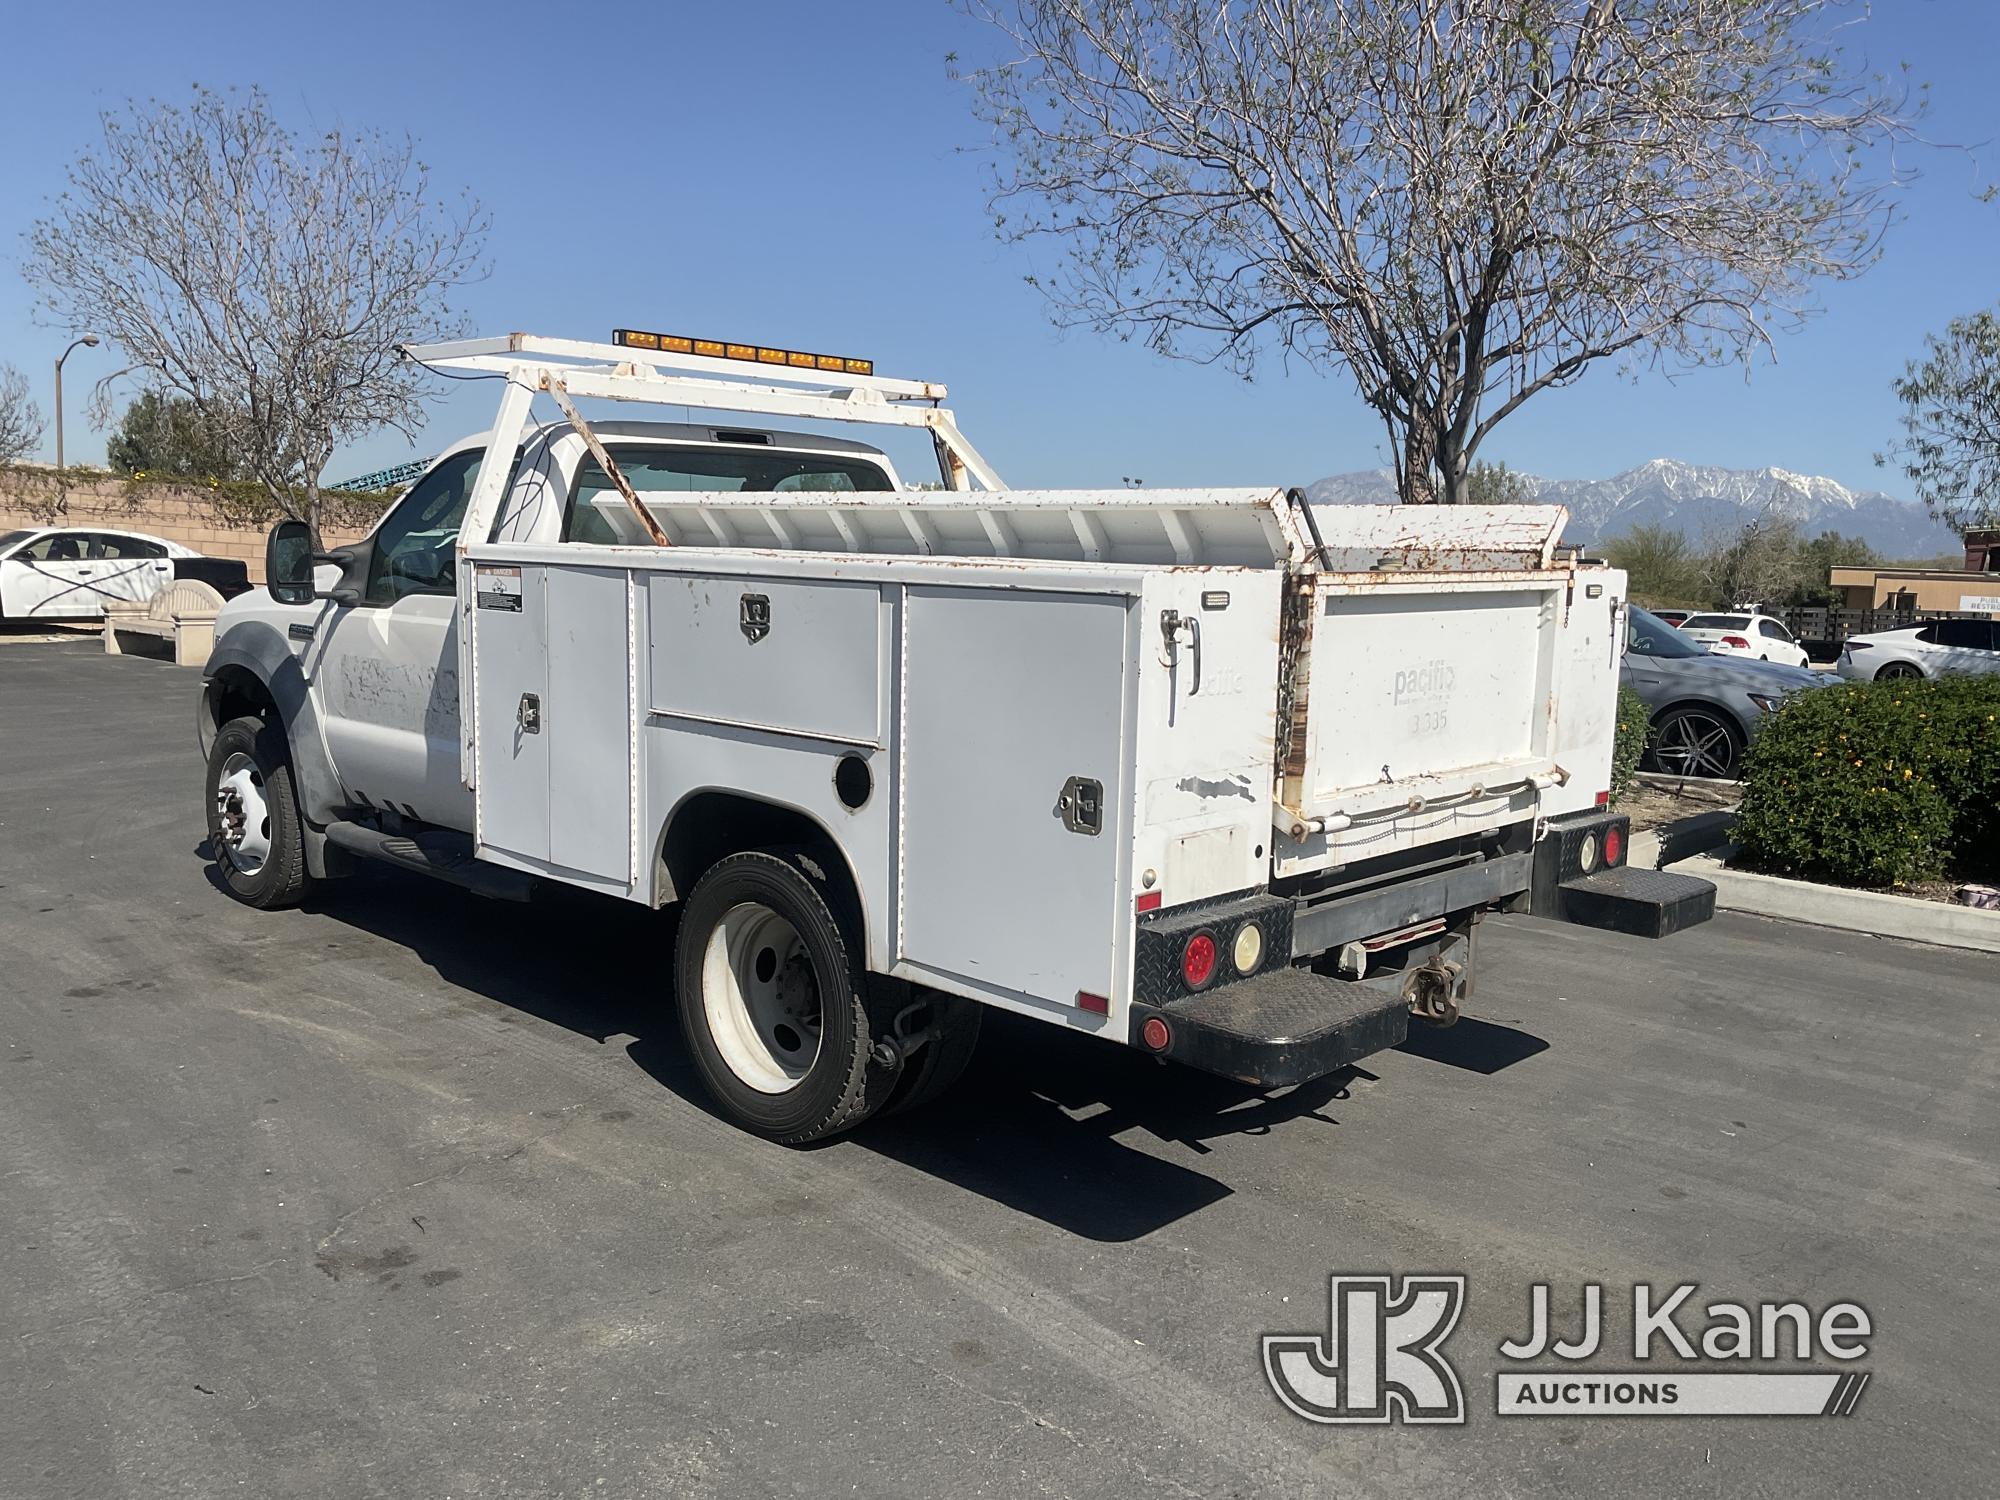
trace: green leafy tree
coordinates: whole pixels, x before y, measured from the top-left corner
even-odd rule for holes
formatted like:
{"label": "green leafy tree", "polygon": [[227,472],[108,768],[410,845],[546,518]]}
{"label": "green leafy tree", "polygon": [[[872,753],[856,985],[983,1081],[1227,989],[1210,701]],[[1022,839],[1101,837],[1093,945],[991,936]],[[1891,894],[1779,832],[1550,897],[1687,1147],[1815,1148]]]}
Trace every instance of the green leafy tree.
{"label": "green leafy tree", "polygon": [[1526,503],[1533,498],[1526,477],[1509,469],[1504,460],[1494,465],[1481,460],[1473,464],[1467,475],[1466,504],[1493,505]]}
{"label": "green leafy tree", "polygon": [[107,462],[113,470],[128,474],[155,474],[204,479],[233,479],[245,476],[223,437],[204,418],[200,409],[191,400],[146,390],[130,403],[107,441]]}
{"label": "green leafy tree", "polygon": [[1710,600],[1703,560],[1687,537],[1668,526],[1639,526],[1602,544],[1607,559],[1627,573],[1629,597],[1643,606],[1661,607],[1705,605]]}
{"label": "green leafy tree", "polygon": [[1917,494],[1936,517],[1960,530],[2000,524],[2000,320],[1991,310],[1951,320],[1943,336],[1928,336],[1925,358],[1910,361],[1892,387],[1903,406],[1904,438],[1886,455],[1878,455],[1878,463],[1894,461],[1914,484]]}
{"label": "green leafy tree", "polygon": [[1709,594],[1717,606],[1734,609],[1778,607],[1790,600],[1806,583],[1803,543],[1797,523],[1780,517],[1750,522],[1731,540],[1705,556],[1704,567]]}
{"label": "green leafy tree", "polygon": [[1831,569],[1838,566],[1877,567],[1885,565],[1886,560],[1862,539],[1833,532],[1824,532],[1800,545],[1799,583],[1785,603],[1812,607],[1833,607],[1842,601],[1829,582]]}

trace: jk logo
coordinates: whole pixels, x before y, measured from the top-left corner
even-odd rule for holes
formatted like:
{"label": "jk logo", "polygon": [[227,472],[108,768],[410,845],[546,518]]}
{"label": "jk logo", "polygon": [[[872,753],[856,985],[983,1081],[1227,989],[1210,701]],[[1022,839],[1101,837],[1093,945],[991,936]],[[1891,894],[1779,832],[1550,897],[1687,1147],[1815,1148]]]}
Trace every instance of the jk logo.
{"label": "jk logo", "polygon": [[1330,1321],[1327,1335],[1266,1335],[1261,1342],[1266,1375],[1281,1402],[1297,1415],[1317,1423],[1465,1423],[1465,1407],[1457,1373],[1438,1350],[1457,1323],[1465,1301],[1465,1276],[1409,1276],[1402,1278],[1400,1294],[1392,1297],[1392,1278],[1387,1275],[1335,1275],[1330,1278]]}

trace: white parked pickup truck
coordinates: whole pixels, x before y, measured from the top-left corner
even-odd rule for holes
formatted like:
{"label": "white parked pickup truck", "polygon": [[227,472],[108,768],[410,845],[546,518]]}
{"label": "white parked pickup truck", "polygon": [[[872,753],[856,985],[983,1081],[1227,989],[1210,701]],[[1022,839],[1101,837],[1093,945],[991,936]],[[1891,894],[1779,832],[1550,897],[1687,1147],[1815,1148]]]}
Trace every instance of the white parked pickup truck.
{"label": "white parked pickup truck", "polygon": [[[1560,507],[1310,507],[1302,493],[1264,489],[1013,492],[964,438],[934,383],[886,378],[846,357],[621,330],[610,345],[518,336],[406,350],[427,367],[501,380],[493,428],[442,455],[360,544],[318,557],[298,522],[273,529],[264,588],[223,611],[199,706],[211,847],[227,889],[253,906],[280,907],[365,857],[516,899],[551,881],[680,912],[673,986],[693,1060],[723,1109],[744,1126],[786,1142],[808,1142],[935,1096],[961,1074],[989,1005],[1266,1087],[1299,1083],[1401,1042],[1412,1017],[1449,1025],[1471,988],[1477,923],[1496,908],[1660,937],[1713,913],[1706,882],[1626,866],[1626,819],[1606,809],[1625,577],[1560,547]],[[919,428],[933,439],[944,489],[909,490],[879,449],[763,422]],[[680,423],[586,421],[577,399],[683,407]]]}

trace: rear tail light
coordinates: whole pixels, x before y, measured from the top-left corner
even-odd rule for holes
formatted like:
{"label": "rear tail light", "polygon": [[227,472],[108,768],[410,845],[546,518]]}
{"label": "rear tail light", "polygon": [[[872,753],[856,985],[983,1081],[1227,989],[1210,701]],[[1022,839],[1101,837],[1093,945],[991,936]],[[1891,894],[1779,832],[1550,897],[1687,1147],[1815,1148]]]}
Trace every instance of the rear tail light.
{"label": "rear tail light", "polygon": [[1141,1037],[1145,1047],[1157,1052],[1165,1051],[1171,1042],[1171,1033],[1167,1023],[1158,1016],[1147,1018],[1141,1029]]}
{"label": "rear tail light", "polygon": [[1870,648],[1871,643],[1859,641],[1848,641],[1843,644],[1843,650],[1852,653]]}
{"label": "rear tail light", "polygon": [[1737,649],[1748,650],[1750,644],[1746,637],[1736,635],[1723,635],[1720,643]]}
{"label": "rear tail light", "polygon": [[1620,864],[1623,853],[1623,832],[1618,826],[1614,825],[1605,830],[1603,837],[1603,854],[1604,862],[1607,867]]}
{"label": "rear tail light", "polygon": [[1198,990],[1204,987],[1214,978],[1217,965],[1217,950],[1213,936],[1206,932],[1198,932],[1188,939],[1182,955],[1182,977],[1190,990]]}
{"label": "rear tail light", "polygon": [[1599,791],[1595,796],[1595,806],[1600,809],[1608,808],[1610,799],[1610,793],[1608,789]]}

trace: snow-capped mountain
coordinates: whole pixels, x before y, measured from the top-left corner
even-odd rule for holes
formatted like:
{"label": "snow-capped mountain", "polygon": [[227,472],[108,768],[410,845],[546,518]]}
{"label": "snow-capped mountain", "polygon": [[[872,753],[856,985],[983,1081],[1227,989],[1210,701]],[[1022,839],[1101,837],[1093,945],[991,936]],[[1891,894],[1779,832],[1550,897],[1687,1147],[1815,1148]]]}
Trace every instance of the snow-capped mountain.
{"label": "snow-capped mountain", "polygon": [[[1604,480],[1550,479],[1524,474],[1520,477],[1531,499],[1568,506],[1571,516],[1565,539],[1589,545],[1646,525],[1665,525],[1697,541],[1733,534],[1751,520],[1782,517],[1796,521],[1807,537],[1829,530],[1860,538],[1890,558],[1924,558],[1958,550],[1960,539],[1917,504],[1879,491],[1853,491],[1829,478],[1796,474],[1779,468],[1732,469],[1661,458]],[[1385,503],[1395,499],[1393,475],[1386,469],[1327,477],[1307,486],[1313,501],[1326,503]]]}

